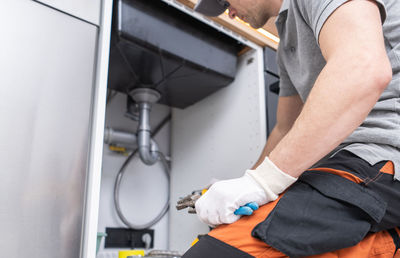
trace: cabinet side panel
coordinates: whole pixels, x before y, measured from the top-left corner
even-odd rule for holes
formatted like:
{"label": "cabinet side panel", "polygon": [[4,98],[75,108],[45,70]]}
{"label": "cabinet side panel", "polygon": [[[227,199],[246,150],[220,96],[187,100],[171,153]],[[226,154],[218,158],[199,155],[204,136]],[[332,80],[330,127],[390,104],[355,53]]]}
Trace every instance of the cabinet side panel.
{"label": "cabinet side panel", "polygon": [[194,190],[207,186],[213,178],[222,179],[227,179],[240,176],[255,163],[265,143],[266,137],[265,105],[263,71],[262,51],[252,50],[241,56],[238,63],[238,71],[235,81],[230,85],[198,103],[184,110],[174,109],[173,112],[171,145],[172,163],[171,189],[170,232],[170,249],[184,251],[190,247],[190,243],[195,239],[198,234],[208,233],[208,227],[200,222],[195,215],[189,214],[185,211],[176,211],[175,204],[178,199]]}

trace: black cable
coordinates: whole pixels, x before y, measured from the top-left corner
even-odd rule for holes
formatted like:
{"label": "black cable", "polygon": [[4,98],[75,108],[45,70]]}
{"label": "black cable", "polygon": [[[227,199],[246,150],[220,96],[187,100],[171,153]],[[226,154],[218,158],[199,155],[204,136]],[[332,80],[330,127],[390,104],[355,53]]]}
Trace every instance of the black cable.
{"label": "black cable", "polygon": [[151,136],[154,137],[163,127],[166,123],[170,121],[172,117],[171,113],[169,113],[155,128],[152,132]]}
{"label": "black cable", "polygon": [[268,70],[265,70],[266,73],[278,79],[280,79],[279,75],[275,73]]}

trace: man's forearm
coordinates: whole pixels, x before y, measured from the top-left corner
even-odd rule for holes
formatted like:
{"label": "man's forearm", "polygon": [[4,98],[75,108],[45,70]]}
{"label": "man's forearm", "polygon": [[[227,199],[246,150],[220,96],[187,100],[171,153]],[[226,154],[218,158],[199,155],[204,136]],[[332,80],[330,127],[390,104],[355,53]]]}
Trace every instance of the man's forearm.
{"label": "man's forearm", "polygon": [[285,96],[280,96],[278,100],[277,108],[276,113],[276,124],[268,137],[267,142],[258,160],[251,169],[256,169],[265,159],[275,147],[288,132],[291,128],[298,117],[302,109],[304,104],[299,95],[295,95]]}
{"label": "man's forearm", "polygon": [[259,158],[256,163],[251,169],[255,169],[256,168],[262,163],[266,156],[268,156],[270,153],[281,140],[286,134],[288,131],[289,130],[283,131],[285,130],[279,129],[276,125],[271,132],[271,133],[268,138],[267,142]]}

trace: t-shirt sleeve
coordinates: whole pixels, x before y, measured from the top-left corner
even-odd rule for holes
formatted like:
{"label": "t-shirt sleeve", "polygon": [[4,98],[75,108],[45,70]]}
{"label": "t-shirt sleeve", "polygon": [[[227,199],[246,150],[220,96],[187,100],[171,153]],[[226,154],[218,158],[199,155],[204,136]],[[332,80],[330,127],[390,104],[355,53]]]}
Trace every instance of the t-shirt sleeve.
{"label": "t-shirt sleeve", "polygon": [[285,68],[281,64],[278,59],[279,77],[280,77],[279,88],[279,96],[282,97],[297,95],[299,94],[295,88],[291,80],[290,79],[288,74]]}
{"label": "t-shirt sleeve", "polygon": [[[311,28],[313,30],[317,43],[319,42],[319,35],[322,28],[324,24],[333,12],[338,8],[350,0],[299,0],[297,1],[299,9],[303,16],[305,20]],[[382,25],[386,18],[386,12],[385,5],[383,0],[372,0],[376,2],[379,8],[381,17]]]}

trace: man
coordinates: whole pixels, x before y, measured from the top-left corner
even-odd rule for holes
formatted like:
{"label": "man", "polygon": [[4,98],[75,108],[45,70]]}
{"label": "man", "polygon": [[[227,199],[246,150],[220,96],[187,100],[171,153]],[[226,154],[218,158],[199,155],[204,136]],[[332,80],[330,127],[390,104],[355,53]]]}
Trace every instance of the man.
{"label": "man", "polygon": [[[400,0],[229,0],[199,0],[194,10],[209,16],[218,16],[228,9],[230,18],[238,17],[256,28],[263,26],[270,17],[277,16],[276,25],[281,39],[277,53],[280,72],[280,95],[277,112],[277,122],[256,165],[239,178],[217,182],[196,202],[196,209],[200,220],[215,228],[188,251],[183,257],[301,257],[305,256],[326,257],[392,257],[400,245],[397,227],[400,222]],[[250,216],[242,217],[234,214],[235,210],[250,202],[257,202],[261,207]]]}

